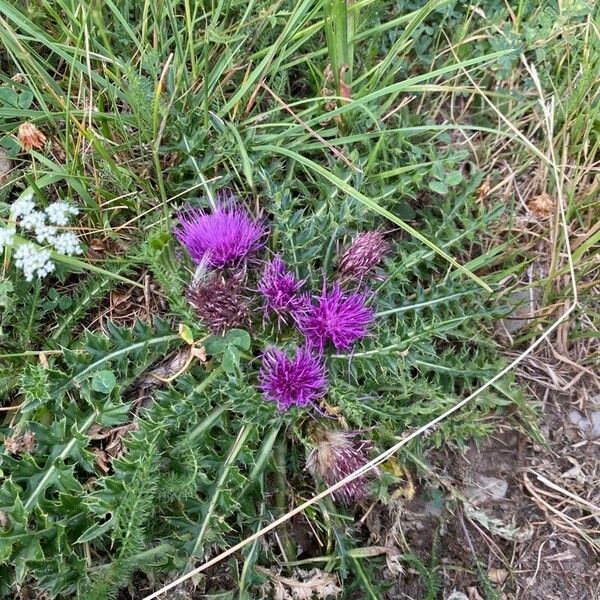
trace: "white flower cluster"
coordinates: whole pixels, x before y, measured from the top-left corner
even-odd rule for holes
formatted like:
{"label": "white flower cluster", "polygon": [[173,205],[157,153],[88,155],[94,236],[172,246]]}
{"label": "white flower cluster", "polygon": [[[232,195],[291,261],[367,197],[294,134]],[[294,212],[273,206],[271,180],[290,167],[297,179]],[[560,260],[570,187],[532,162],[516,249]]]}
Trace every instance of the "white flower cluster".
{"label": "white flower cluster", "polygon": [[[71,256],[82,253],[82,248],[76,235],[71,232],[58,233],[58,227],[67,226],[71,216],[79,213],[78,209],[65,201],[57,201],[51,204],[43,210],[38,210],[33,199],[32,193],[28,190],[17,199],[11,206],[11,220],[8,227],[0,228],[0,253],[6,247],[14,245],[16,232],[16,227],[31,233],[39,244],[48,244],[59,254]],[[40,248],[30,242],[25,242],[17,246],[13,254],[16,266],[22,270],[27,281],[31,281],[34,277],[43,278],[55,269],[51,257],[51,250],[47,248]]]}
{"label": "white flower cluster", "polygon": [[77,215],[79,211],[77,208],[65,202],[57,201],[48,206],[45,210],[45,213],[49,221],[55,225],[66,226],[68,223],[70,215]]}
{"label": "white flower cluster", "polygon": [[4,228],[0,228],[0,253],[5,247],[10,246],[14,243],[13,242],[16,231],[14,228],[6,227]]}
{"label": "white flower cluster", "polygon": [[46,249],[39,249],[30,242],[19,245],[14,252],[15,265],[22,270],[27,281],[32,281],[35,274],[39,278],[43,278],[54,270],[54,264],[50,259],[50,251]]}

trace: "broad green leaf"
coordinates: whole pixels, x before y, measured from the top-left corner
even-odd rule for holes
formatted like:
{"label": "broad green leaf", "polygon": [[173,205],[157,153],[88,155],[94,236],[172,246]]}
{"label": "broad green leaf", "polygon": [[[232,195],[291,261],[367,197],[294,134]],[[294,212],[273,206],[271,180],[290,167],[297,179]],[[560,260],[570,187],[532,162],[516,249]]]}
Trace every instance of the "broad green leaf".
{"label": "broad green leaf", "polygon": [[114,374],[111,370],[103,370],[95,373],[93,377],[91,386],[94,391],[104,394],[109,394],[113,390],[116,385],[116,378]]}
{"label": "broad green leaf", "polygon": [[444,181],[448,186],[454,186],[460,184],[463,180],[463,176],[460,170],[451,171],[445,178]]}
{"label": "broad green leaf", "polygon": [[251,338],[248,332],[244,330],[240,329],[232,329],[226,333],[226,339],[229,344],[235,346],[241,350],[248,351],[251,345]]}
{"label": "broad green leaf", "polygon": [[439,194],[444,195],[448,193],[448,189],[447,185],[443,182],[435,180],[432,180],[429,184],[429,188],[433,191]]}

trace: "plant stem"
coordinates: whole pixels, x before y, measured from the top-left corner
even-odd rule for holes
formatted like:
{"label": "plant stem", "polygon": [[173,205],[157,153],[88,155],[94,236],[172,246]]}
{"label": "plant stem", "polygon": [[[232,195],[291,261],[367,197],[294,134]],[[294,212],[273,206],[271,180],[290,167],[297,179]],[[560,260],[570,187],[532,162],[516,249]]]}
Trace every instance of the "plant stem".
{"label": "plant stem", "polygon": [[[275,500],[275,504],[280,513],[283,514],[288,510],[286,489],[287,490],[286,466],[287,460],[287,438],[283,434],[278,441],[276,448],[276,460],[277,464],[276,475],[277,479]],[[283,550],[285,554],[284,559],[287,561],[293,559],[296,555],[296,551],[290,536],[286,523],[280,530],[280,534]]]}

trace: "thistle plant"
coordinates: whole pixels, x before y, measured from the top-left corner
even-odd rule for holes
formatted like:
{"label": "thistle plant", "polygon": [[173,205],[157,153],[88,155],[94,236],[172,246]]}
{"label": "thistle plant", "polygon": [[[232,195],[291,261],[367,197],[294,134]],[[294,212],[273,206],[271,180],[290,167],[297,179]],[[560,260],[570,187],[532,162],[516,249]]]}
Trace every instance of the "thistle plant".
{"label": "thistle plant", "polygon": [[[293,408],[318,410],[317,402],[327,395],[327,353],[332,347],[339,351],[351,351],[355,343],[366,336],[374,320],[374,309],[367,304],[373,297],[368,290],[344,291],[338,282],[329,285],[324,278],[320,293],[312,295],[302,290],[306,282],[289,271],[281,255],[277,254],[263,266],[262,273],[255,272],[255,266],[246,264],[248,257],[259,250],[261,244],[266,242],[267,231],[238,204],[230,193],[228,206],[219,205],[210,213],[185,209],[177,215],[181,226],[173,232],[193,263],[200,263],[188,288],[188,299],[200,318],[213,333],[224,334],[229,329],[244,326],[254,328],[259,323],[252,324],[248,301],[243,295],[242,286],[248,275],[258,280],[257,290],[264,302],[264,317],[273,316],[277,322],[275,339],[265,336],[267,347],[263,350],[260,369],[256,376],[257,386],[265,401],[275,404],[280,413]],[[355,442],[353,434],[328,430],[321,438],[308,461],[308,469],[328,485],[335,483],[367,461],[367,450],[372,447],[368,441]],[[340,272],[343,276],[364,279],[389,248],[380,231],[359,233],[351,247],[340,259]],[[353,484],[344,487],[337,497],[346,504],[366,498],[365,478],[360,478]],[[277,347],[278,338],[291,333],[300,343],[292,354]],[[263,318],[262,328],[267,332]]]}
{"label": "thistle plant", "polygon": [[[454,256],[494,286],[501,254],[479,240],[510,203],[476,202],[481,179],[466,145],[456,145],[452,122],[430,125],[429,99],[439,90],[464,89],[463,72],[484,78],[498,73],[484,34],[476,36],[477,57],[453,63],[452,53],[432,48],[430,21],[447,23],[432,2],[400,15],[344,3],[215,3],[204,12],[194,3],[113,3],[99,11],[54,10],[52,2],[4,3],[0,41],[4,47],[1,103],[0,178],[0,395],[3,399],[0,507],[0,596],[103,600],[147,594],[161,584],[229,548],[361,466],[409,430],[423,426],[486,381],[502,362],[484,328],[503,312],[465,269],[447,268]],[[210,597],[262,598],[260,584],[271,565],[305,560],[324,565],[346,596],[384,597],[380,559],[361,550],[371,544],[359,522],[367,504],[393,498],[400,475],[371,471],[310,508],[295,526],[255,543],[203,577],[197,593]],[[413,455],[426,463],[426,449],[451,442],[458,447],[488,432],[490,414],[521,398],[505,380],[432,431],[398,459],[410,470]],[[417,66],[424,102],[397,102],[422,51],[432,55]],[[339,39],[356,60],[333,60],[323,36],[338,35],[351,19],[358,26]],[[316,98],[326,71],[348,83],[338,98]],[[480,114],[473,123],[497,123],[496,114]],[[488,126],[478,130],[473,147],[491,134]],[[26,180],[36,195],[21,192]],[[579,87],[592,89],[589,74]]]}
{"label": "thistle plant", "polygon": [[[329,288],[324,280],[321,293],[313,298],[301,292],[304,282],[296,277],[287,269],[282,257],[278,254],[264,266],[257,287],[265,302],[265,312],[274,314],[280,326],[288,318],[304,338],[304,346],[296,350],[293,359],[272,344],[263,353],[261,370],[258,376],[259,386],[266,400],[275,402],[280,412],[293,406],[302,407],[313,405],[315,400],[324,394],[325,386],[324,353],[329,342],[338,350],[350,350],[356,341],[366,336],[374,317],[374,310],[367,306],[368,292],[344,292],[337,282]],[[250,326],[250,313],[247,301],[242,295],[241,287],[245,274],[224,268],[245,260],[251,252],[256,252],[267,234],[266,230],[240,207],[233,195],[228,194],[229,206],[218,205],[212,213],[194,212],[189,208],[178,213],[181,229],[174,229],[175,236],[185,249],[193,262],[201,262],[188,289],[188,300],[211,332],[222,333],[233,327]],[[354,254],[363,258],[346,261],[350,265],[362,265],[362,275],[378,261],[384,249],[384,242],[377,237],[364,234],[362,245]]]}

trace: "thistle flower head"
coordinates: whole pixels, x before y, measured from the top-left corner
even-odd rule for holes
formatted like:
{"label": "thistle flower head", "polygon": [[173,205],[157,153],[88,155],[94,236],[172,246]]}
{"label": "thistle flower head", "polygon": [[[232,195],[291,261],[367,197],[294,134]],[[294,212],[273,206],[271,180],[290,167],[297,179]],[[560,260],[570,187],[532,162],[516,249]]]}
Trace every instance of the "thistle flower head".
{"label": "thistle flower head", "polygon": [[[307,463],[307,470],[317,479],[322,480],[327,487],[334,485],[369,462],[368,453],[372,448],[371,442],[358,438],[358,432],[322,431],[317,437],[315,446],[309,456]],[[364,499],[368,496],[369,474],[364,474],[332,493],[333,499],[348,505]],[[374,469],[368,473],[374,474],[378,471]]]}
{"label": "thistle flower head", "polygon": [[245,208],[231,201],[227,203],[221,202],[213,212],[207,212],[201,209],[190,209],[178,215],[180,226],[174,230],[174,234],[180,243],[185,247],[193,261],[198,264],[204,262],[211,267],[222,267],[241,260],[262,245],[265,229],[260,222],[253,220]]}
{"label": "thistle flower head", "polygon": [[330,340],[338,351],[350,349],[353,343],[367,334],[369,326],[374,318],[374,311],[366,306],[367,294],[354,292],[349,294],[341,290],[340,286],[336,282],[330,290],[326,289],[324,284],[322,293],[314,299],[314,303],[309,306],[300,318],[300,328],[310,344],[321,350]]}
{"label": "thistle flower head", "polygon": [[265,299],[265,311],[274,313],[278,318],[280,322],[284,322],[288,316],[296,319],[305,304],[305,299],[300,292],[305,281],[299,279],[287,269],[284,262],[280,256],[276,255],[273,259],[266,264],[258,289]]}
{"label": "thistle flower head", "polygon": [[206,325],[211,332],[219,334],[231,328],[248,326],[250,318],[250,311],[247,300],[242,293],[242,288],[244,276],[241,271],[227,277],[215,272],[209,272],[196,277],[189,287],[187,293],[188,300],[200,318]]}
{"label": "thistle flower head", "polygon": [[355,238],[350,246],[344,253],[339,261],[338,268],[338,274],[343,279],[355,279],[359,280],[366,276],[381,260],[385,254],[389,251],[389,245],[382,232],[378,230],[359,233]]}
{"label": "thistle flower head", "polygon": [[27,151],[31,150],[33,148],[42,149],[47,137],[32,123],[24,123],[19,126],[18,134],[17,137],[23,149]]}
{"label": "thistle flower head", "polygon": [[305,406],[315,401],[325,393],[327,385],[324,367],[320,359],[306,348],[298,348],[293,359],[282,351],[275,348],[270,348],[264,352],[262,368],[259,374],[259,382],[264,398],[268,401],[276,402],[280,411],[286,410],[293,406]]}

